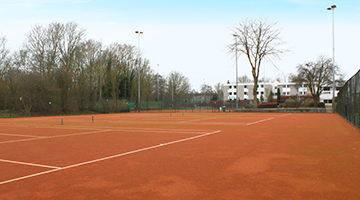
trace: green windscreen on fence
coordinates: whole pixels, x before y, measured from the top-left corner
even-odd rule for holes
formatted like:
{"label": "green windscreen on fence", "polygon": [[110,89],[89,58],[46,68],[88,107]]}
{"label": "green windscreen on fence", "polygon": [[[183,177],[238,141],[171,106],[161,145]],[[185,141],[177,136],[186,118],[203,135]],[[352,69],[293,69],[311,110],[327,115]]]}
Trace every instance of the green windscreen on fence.
{"label": "green windscreen on fence", "polygon": [[360,69],[353,77],[349,79],[339,92],[337,96],[337,104],[336,109],[337,113],[346,119],[355,126],[360,129]]}
{"label": "green windscreen on fence", "polygon": [[130,102],[128,103],[130,111],[135,110],[135,103],[134,102]]}

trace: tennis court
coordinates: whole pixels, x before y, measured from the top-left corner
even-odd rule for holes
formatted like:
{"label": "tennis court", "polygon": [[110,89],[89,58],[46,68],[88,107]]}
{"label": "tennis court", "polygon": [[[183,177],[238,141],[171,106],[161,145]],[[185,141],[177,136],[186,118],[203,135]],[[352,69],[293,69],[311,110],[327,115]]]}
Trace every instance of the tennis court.
{"label": "tennis court", "polygon": [[140,113],[70,116],[0,119],[0,199],[228,199],[360,199],[360,132],[337,114],[313,114],[259,113],[255,114],[219,113]]}

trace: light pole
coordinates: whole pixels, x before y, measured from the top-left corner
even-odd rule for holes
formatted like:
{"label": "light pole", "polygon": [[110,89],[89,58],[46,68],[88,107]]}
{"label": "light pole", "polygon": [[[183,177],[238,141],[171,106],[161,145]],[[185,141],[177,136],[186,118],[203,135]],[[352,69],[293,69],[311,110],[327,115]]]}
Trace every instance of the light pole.
{"label": "light pole", "polygon": [[158,103],[159,101],[159,64],[157,64],[157,72],[158,70],[157,77],[157,91]]}
{"label": "light pole", "polygon": [[234,34],[233,35],[235,39],[235,46],[236,62],[236,87],[235,85],[236,89],[236,109],[238,109],[238,60],[237,45],[237,36],[239,35]]}
{"label": "light pole", "polygon": [[139,113],[141,108],[140,95],[140,35],[144,33],[143,32],[137,31],[134,32],[137,34],[138,34],[138,56],[137,54],[138,60],[138,111]]}
{"label": "light pole", "polygon": [[335,47],[334,30],[334,11],[337,6],[336,5],[332,5],[332,6],[327,8],[327,10],[331,10],[332,12],[332,32],[333,48],[333,62],[332,66],[333,76],[333,87],[332,104],[332,109],[334,114],[335,110]]}

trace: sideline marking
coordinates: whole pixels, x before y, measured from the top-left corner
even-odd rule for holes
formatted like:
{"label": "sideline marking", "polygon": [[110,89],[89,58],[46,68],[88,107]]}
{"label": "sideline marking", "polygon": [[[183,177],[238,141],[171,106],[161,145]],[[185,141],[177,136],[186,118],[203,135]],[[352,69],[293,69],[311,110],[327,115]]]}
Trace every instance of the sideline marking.
{"label": "sideline marking", "polygon": [[196,136],[191,137],[174,141],[161,144],[144,148],[127,152],[115,155],[102,158],[76,164],[64,167],[58,168],[60,167],[55,168],[55,169],[43,172],[30,175],[17,178],[8,180],[6,181],[0,182],[0,185],[30,178],[50,173],[62,170],[76,167],[80,166],[94,163],[115,158],[145,151],[174,144],[192,140],[221,132],[221,130],[217,130],[219,131],[215,131]]}
{"label": "sideline marking", "polygon": [[248,126],[249,125],[251,125],[259,123],[266,121],[272,120],[275,118],[274,117],[270,118],[269,118],[257,121],[250,123],[245,124]]}
{"label": "sideline marking", "polygon": [[31,163],[22,162],[18,161],[14,161],[2,159],[0,159],[0,162],[4,162],[16,164],[26,165],[40,167],[48,168],[57,169],[61,169],[61,167],[58,167],[46,165]]}

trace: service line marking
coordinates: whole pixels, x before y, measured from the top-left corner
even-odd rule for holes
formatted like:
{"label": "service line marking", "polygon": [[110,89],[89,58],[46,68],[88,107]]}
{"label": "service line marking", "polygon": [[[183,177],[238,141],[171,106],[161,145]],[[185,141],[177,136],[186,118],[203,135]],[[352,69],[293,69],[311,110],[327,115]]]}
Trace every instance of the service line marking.
{"label": "service line marking", "polygon": [[30,178],[50,173],[58,171],[77,167],[102,161],[124,156],[141,152],[149,150],[166,146],[183,142],[207,136],[221,132],[221,130],[217,130],[219,131],[215,131],[187,138],[165,143],[135,150],[119,154],[89,161],[84,162],[64,167],[56,167],[55,169],[43,172],[30,175],[17,178],[8,180],[6,181],[0,182],[0,185]]}
{"label": "service line marking", "polygon": [[208,118],[204,119],[197,119],[185,121],[178,122],[181,123],[188,123],[202,121],[215,119],[217,118]]}
{"label": "service line marking", "polygon": [[110,130],[102,130],[100,131],[95,131],[79,133],[69,134],[62,135],[48,136],[41,136],[34,138],[25,139],[15,140],[0,142],[0,144],[3,144],[14,143],[28,141],[44,139],[50,139],[55,138],[66,137],[82,135],[97,133],[104,132],[112,131]]}
{"label": "service line marking", "polygon": [[30,137],[39,138],[43,136],[29,135],[15,134],[1,133],[0,134],[1,135],[7,136],[22,137]]}
{"label": "service line marking", "polygon": [[292,114],[285,114],[283,115],[279,116],[282,117],[283,117],[291,115]]}
{"label": "service line marking", "polygon": [[272,120],[275,118],[274,117],[270,118],[269,118],[257,121],[250,123],[245,124],[248,126],[249,125],[251,125],[259,123],[266,121]]}
{"label": "service line marking", "polygon": [[3,159],[0,159],[0,162],[3,162],[17,164],[26,165],[39,167],[48,168],[57,169],[61,169],[61,167],[58,167],[46,165],[31,163],[16,161],[7,160]]}

